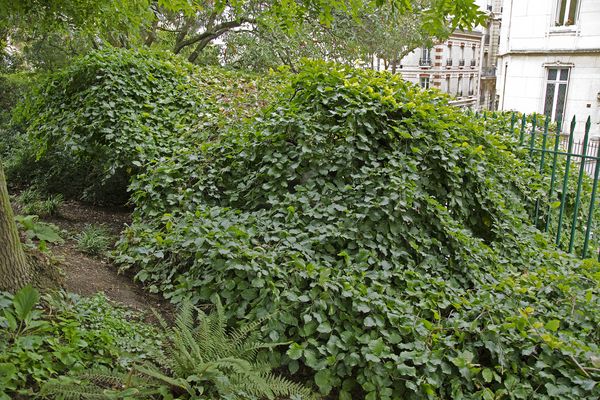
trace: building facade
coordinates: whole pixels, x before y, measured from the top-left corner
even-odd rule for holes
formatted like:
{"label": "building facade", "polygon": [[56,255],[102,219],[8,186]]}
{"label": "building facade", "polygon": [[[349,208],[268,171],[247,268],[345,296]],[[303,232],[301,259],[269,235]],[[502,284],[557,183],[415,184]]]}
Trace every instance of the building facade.
{"label": "building facade", "polygon": [[483,29],[483,37],[481,67],[481,77],[479,99],[479,109],[493,110],[497,110],[496,79],[496,73],[498,52],[500,40],[500,36],[503,6],[503,0],[489,0],[479,6],[489,15],[488,24]]}
{"label": "building facade", "polygon": [[543,113],[555,121],[570,121],[573,116],[577,118],[576,135],[583,135],[586,118],[591,115],[592,124],[590,134],[594,137],[600,136],[600,0],[505,0],[503,6],[502,24],[498,62],[498,76],[496,88],[498,95],[499,108],[503,110],[515,110],[528,113]]}
{"label": "building facade", "polygon": [[424,88],[435,87],[448,94],[455,97],[452,103],[458,106],[479,109],[496,110],[498,106],[496,90],[497,62],[500,39],[503,4],[503,0],[476,0],[479,8],[490,16],[487,25],[475,27],[473,31],[455,31],[446,42],[437,44],[430,48],[423,48],[417,49],[407,55],[396,65],[386,65],[382,60],[375,58],[370,67],[380,70],[386,70],[402,74],[403,78],[419,85]]}
{"label": "building facade", "polygon": [[[463,107],[477,108],[480,76],[480,68],[482,36],[482,32],[460,31],[455,31],[446,42],[434,45],[430,48],[419,48],[405,56],[395,68],[396,73],[400,73],[405,80],[418,84],[424,88],[437,88],[444,92],[454,96],[453,104]],[[376,59],[376,69],[383,70],[383,63]],[[391,71],[391,67],[386,68]]]}

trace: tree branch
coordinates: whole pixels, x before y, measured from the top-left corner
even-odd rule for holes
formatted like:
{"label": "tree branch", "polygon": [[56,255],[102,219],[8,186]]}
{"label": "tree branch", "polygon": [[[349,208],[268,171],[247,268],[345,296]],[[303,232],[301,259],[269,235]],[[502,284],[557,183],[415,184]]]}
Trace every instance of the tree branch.
{"label": "tree branch", "polygon": [[[178,53],[185,47],[201,42],[200,44],[205,42],[204,47],[212,40],[216,39],[223,34],[237,27],[241,26],[245,23],[252,23],[256,22],[252,19],[242,17],[236,20],[223,22],[214,26],[213,28],[192,37],[177,44],[175,49],[175,53]],[[207,39],[209,39],[207,43]]]}

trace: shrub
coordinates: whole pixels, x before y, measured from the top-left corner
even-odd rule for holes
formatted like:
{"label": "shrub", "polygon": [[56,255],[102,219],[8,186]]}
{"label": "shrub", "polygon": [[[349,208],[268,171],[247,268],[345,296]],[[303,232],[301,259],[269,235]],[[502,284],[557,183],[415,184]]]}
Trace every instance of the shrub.
{"label": "shrub", "polygon": [[13,181],[35,182],[40,189],[83,198],[96,202],[123,203],[127,201],[126,189],[131,175],[136,173],[144,163],[165,155],[177,154],[182,147],[194,147],[216,134],[225,121],[237,121],[264,105],[262,93],[269,84],[267,79],[211,68],[199,69],[173,55],[144,51],[133,51],[112,49],[93,53],[75,61],[72,65],[49,76],[38,85],[33,95],[20,104],[13,119],[15,125],[25,127],[26,133],[7,173]]}
{"label": "shrub", "polygon": [[103,226],[93,225],[87,225],[76,237],[77,245],[78,249],[88,254],[97,256],[106,252],[111,244],[112,239],[110,233]]}
{"label": "shrub", "polygon": [[2,95],[0,98],[0,157],[5,158],[13,153],[17,135],[15,130],[10,126],[10,122],[13,108],[17,105],[18,101],[22,99],[28,92],[36,79],[34,75],[19,73],[20,74],[0,74],[0,92]]}
{"label": "shrub", "polygon": [[189,296],[197,303],[221,295],[228,318],[247,316],[258,319],[279,311],[261,327],[263,335],[273,341],[294,341],[285,355],[272,354],[273,361],[285,364],[291,373],[311,374],[322,393],[345,399],[498,398],[580,399],[597,397],[599,326],[599,264],[590,260],[582,262],[555,250],[546,236],[532,226],[528,210],[538,197],[541,178],[529,162],[517,156],[517,140],[501,133],[484,130],[479,121],[447,105],[447,97],[434,90],[424,92],[394,76],[335,65],[309,63],[276,102],[249,128],[232,130],[204,146],[151,162],[133,181],[134,222],[120,241],[117,258],[124,268],[137,267],[137,278],[176,303]]}

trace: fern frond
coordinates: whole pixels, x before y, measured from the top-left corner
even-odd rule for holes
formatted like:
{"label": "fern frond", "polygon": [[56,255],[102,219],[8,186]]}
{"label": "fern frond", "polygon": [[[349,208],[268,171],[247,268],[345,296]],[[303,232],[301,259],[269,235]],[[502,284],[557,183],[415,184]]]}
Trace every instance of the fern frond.
{"label": "fern frond", "polygon": [[122,388],[127,379],[127,374],[119,372],[107,370],[93,370],[89,371],[84,371],[77,374],[76,377],[78,380],[87,381],[99,387],[107,389],[115,389]]}
{"label": "fern frond", "polygon": [[265,321],[265,318],[261,318],[261,319],[248,323],[244,325],[239,328],[232,330],[229,336],[232,346],[238,347],[245,343],[250,336],[258,337],[257,330]]}
{"label": "fern frond", "polygon": [[154,366],[148,365],[146,366],[136,366],[135,369],[139,372],[155,379],[163,382],[174,388],[180,388],[186,390],[189,394],[194,395],[195,391],[185,379],[181,378],[173,378],[168,376],[163,373],[157,368]]}
{"label": "fern frond", "polygon": [[104,389],[103,389],[91,384],[85,384],[81,382],[77,383],[50,382],[43,385],[40,391],[40,395],[45,398],[48,398],[60,400],[102,400],[109,399],[106,394],[103,393]]}
{"label": "fern frond", "polygon": [[260,350],[271,350],[277,347],[290,344],[290,342],[285,342],[265,343],[254,341],[255,342],[241,343],[234,354],[235,356],[253,361],[255,360]]}
{"label": "fern frond", "polygon": [[298,397],[304,400],[311,400],[317,398],[315,394],[308,388],[298,383],[289,380],[281,376],[268,373],[264,378],[273,392],[278,398],[283,397],[287,398],[292,397]]}

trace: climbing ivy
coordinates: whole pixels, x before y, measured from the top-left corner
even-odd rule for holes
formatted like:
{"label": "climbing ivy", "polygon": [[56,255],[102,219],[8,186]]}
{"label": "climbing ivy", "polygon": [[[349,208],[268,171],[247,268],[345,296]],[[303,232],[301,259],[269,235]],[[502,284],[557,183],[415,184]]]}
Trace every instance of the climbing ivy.
{"label": "climbing ivy", "polygon": [[135,268],[138,280],[177,303],[188,296],[197,304],[221,296],[228,317],[269,318],[262,327],[263,335],[273,341],[293,341],[285,355],[274,353],[271,361],[285,364],[291,373],[311,376],[322,393],[341,398],[392,399],[450,398],[457,399],[575,399],[599,397],[600,266],[592,260],[581,261],[555,250],[549,238],[533,226],[528,211],[538,198],[542,179],[528,160],[518,155],[518,139],[492,128],[448,105],[447,97],[435,90],[423,91],[393,75],[323,63],[308,63],[276,100],[253,121],[231,125],[201,145],[184,147],[175,155],[166,154],[148,162],[131,184],[134,221],[121,238],[116,257],[123,269]]}
{"label": "climbing ivy", "polygon": [[113,49],[92,53],[44,79],[18,108],[13,119],[14,128],[23,132],[22,143],[8,172],[9,179],[14,182],[34,183],[42,189],[97,201],[126,202],[129,177],[140,171],[143,164],[162,156],[176,154],[181,147],[193,146],[216,134],[225,124],[248,117],[266,104],[270,88],[277,84],[278,80],[214,68],[198,68],[170,54],[156,52]]}

